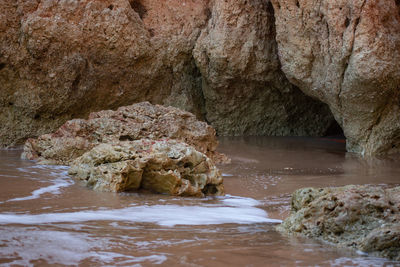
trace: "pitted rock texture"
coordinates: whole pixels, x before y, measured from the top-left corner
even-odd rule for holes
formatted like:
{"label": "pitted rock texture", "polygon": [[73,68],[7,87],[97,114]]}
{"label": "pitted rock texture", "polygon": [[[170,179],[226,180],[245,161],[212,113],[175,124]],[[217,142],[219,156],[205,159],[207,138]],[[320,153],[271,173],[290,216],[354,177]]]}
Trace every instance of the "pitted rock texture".
{"label": "pitted rock texture", "polygon": [[306,188],[297,190],[292,197],[292,210],[290,216],[277,228],[286,233],[292,233],[299,234],[333,243],[339,246],[350,247],[367,252],[372,255],[390,258],[396,260],[400,260],[400,187],[388,189],[377,186],[361,186],[352,185],[343,187],[315,189],[317,188]]}
{"label": "pitted rock texture", "polygon": [[[146,0],[93,0],[71,1],[35,0],[29,1],[5,0],[0,2],[2,13],[0,17],[0,146],[24,143],[25,139],[54,131],[69,119],[86,117],[90,112],[109,109],[144,101],[156,104],[171,105],[191,112],[201,119],[205,118],[222,134],[321,135],[333,119],[326,107],[307,97],[290,85],[281,72],[276,50],[274,31],[273,11],[270,5],[260,0],[252,1],[236,1],[172,0],[168,1]],[[209,59],[209,63],[203,59],[204,53]]]}
{"label": "pitted rock texture", "polygon": [[181,196],[196,196],[200,197],[208,195],[223,195],[223,180],[221,175],[210,159],[187,144],[173,140],[162,140],[156,141],[148,139],[142,139],[137,141],[108,144],[100,144],[73,161],[69,170],[70,174],[85,182],[87,186],[91,187],[95,190],[117,192],[143,190],[158,193]]}
{"label": "pitted rock texture", "polygon": [[325,134],[327,130],[334,120],[327,106],[306,96],[294,86],[290,84],[282,72],[277,52],[277,45],[275,39],[274,11],[270,2],[263,0],[248,1],[244,0],[217,0],[212,2],[211,17],[208,24],[199,37],[193,52],[194,57],[202,75],[203,81],[203,93],[205,98],[206,118],[217,130],[220,135],[286,135],[317,136]]}
{"label": "pitted rock texture", "polygon": [[291,82],[296,85],[305,93],[316,98],[329,105],[336,119],[341,126],[347,139],[347,150],[367,155],[383,153],[395,153],[400,151],[400,1],[390,0],[375,1],[371,0],[341,0],[337,1],[323,0],[272,0],[275,12],[278,49],[283,71]]}
{"label": "pitted rock texture", "polygon": [[218,142],[215,135],[215,130],[204,122],[198,121],[194,115],[176,108],[157,105],[153,105],[147,102],[143,102],[134,105],[121,107],[115,111],[109,110],[91,113],[88,120],[76,119],[68,121],[52,134],[45,134],[36,139],[28,139],[25,144],[22,157],[27,159],[40,161],[40,163],[69,165],[72,161],[97,145],[103,143],[116,143],[120,141],[132,141],[145,138],[154,140],[167,138],[179,140],[193,146],[199,151],[207,155],[217,162],[223,162],[228,160],[225,156],[216,152]]}
{"label": "pitted rock texture", "polygon": [[69,1],[37,0],[28,1],[13,0],[5,0],[0,2],[1,12],[0,21],[0,145],[9,145],[21,143],[24,139],[53,131],[69,119],[88,116],[89,112],[110,109],[143,101],[175,106],[195,113],[200,119],[203,115],[203,101],[200,76],[194,64],[192,50],[200,31],[206,24],[208,13],[207,1],[190,1],[112,0],[99,1],[95,0]]}

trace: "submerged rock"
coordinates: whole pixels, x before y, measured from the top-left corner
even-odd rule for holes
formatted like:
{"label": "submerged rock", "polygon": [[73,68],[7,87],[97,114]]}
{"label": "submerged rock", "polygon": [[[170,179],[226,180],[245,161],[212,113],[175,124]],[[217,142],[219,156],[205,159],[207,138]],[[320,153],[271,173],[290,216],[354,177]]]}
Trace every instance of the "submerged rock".
{"label": "submerged rock", "polygon": [[277,229],[287,233],[296,233],[337,244],[339,246],[352,247],[370,253],[371,255],[387,257],[396,260],[400,260],[400,187],[390,189],[386,189],[382,187],[365,185],[361,186],[350,185],[345,187],[316,189],[314,188],[306,188],[297,190],[292,197],[292,210],[291,214]]}
{"label": "submerged rock", "polygon": [[221,174],[209,158],[192,147],[184,143],[173,140],[162,140],[156,141],[148,139],[110,144],[100,144],[73,161],[69,173],[83,181],[95,190],[116,192],[138,190],[146,190],[151,192],[182,196],[223,195],[223,180]]}
{"label": "submerged rock", "polygon": [[22,157],[31,160],[37,160],[42,163],[68,165],[75,159],[99,144],[104,143],[115,143],[121,141],[130,141],[142,139],[142,138],[157,139],[167,138],[179,140],[193,146],[199,151],[216,161],[227,161],[226,157],[220,154],[215,151],[218,144],[214,129],[205,122],[198,121],[193,114],[171,107],[166,107],[159,105],[153,105],[147,102],[143,102],[128,106],[121,107],[114,111],[109,110],[91,113],[88,120],[80,119],[69,120],[55,132],[51,134],[45,134],[36,139],[28,139],[25,144]]}

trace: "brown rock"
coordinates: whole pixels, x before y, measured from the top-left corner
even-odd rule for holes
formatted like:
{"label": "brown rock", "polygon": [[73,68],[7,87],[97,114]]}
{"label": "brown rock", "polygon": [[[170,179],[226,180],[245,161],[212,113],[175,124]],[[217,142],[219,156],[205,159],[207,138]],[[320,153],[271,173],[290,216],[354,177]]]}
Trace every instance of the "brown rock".
{"label": "brown rock", "polygon": [[307,97],[290,85],[281,72],[276,52],[272,7],[262,1],[232,1],[172,0],[167,2],[152,0],[83,0],[72,3],[68,1],[37,0],[27,1],[3,0],[0,4],[3,13],[0,18],[0,146],[22,143],[26,138],[52,132],[69,119],[86,117],[90,112],[118,107],[144,101],[178,107],[194,113],[199,119],[207,118],[220,134],[321,135],[333,120],[326,107]]}
{"label": "brown rock", "polygon": [[339,246],[352,247],[379,256],[388,257],[396,260],[400,260],[400,244],[399,240],[400,214],[400,186],[392,189],[387,189],[377,186],[359,186],[352,185],[344,187],[314,189],[316,188],[306,188],[297,190],[292,197],[292,211],[290,215],[277,229],[287,233],[294,233],[299,234],[333,243]]}
{"label": "brown rock", "polygon": [[203,116],[203,102],[200,76],[193,62],[192,50],[201,28],[207,24],[207,1],[192,1],[108,0],[102,1],[92,0],[72,1],[35,0],[29,1],[5,0],[0,2],[1,12],[0,21],[0,145],[10,145],[23,142],[26,138],[54,131],[68,119],[87,116],[89,112],[115,108],[146,100],[151,102],[179,107],[195,113],[199,118]]}
{"label": "brown rock", "polygon": [[347,139],[347,150],[367,155],[382,153],[394,153],[400,151],[400,47],[400,9],[399,2],[393,0],[371,1],[362,0],[340,1],[319,0],[315,1],[307,0],[271,0],[275,11],[278,47],[283,71],[292,83],[298,86],[303,92],[328,104],[336,119],[343,129]]}
{"label": "brown rock", "polygon": [[202,75],[207,121],[217,129],[218,134],[225,135],[289,135],[316,136],[325,134],[328,128],[334,120],[327,106],[306,96],[299,90],[288,82],[281,70],[275,38],[274,13],[270,1],[258,0],[249,1],[243,0],[217,0],[212,2],[211,18],[199,37],[193,52],[194,57]]}
{"label": "brown rock", "polygon": [[140,139],[142,140],[115,143],[111,144],[100,144],[73,161],[70,168],[69,173],[84,181],[89,186],[95,190],[117,192],[137,190],[146,190],[151,192],[182,196],[190,196],[223,195],[223,180],[220,173],[210,160],[204,154],[197,151],[192,147],[184,143],[173,140],[164,140],[156,141],[148,139]]}
{"label": "brown rock", "polygon": [[55,132],[51,134],[45,134],[36,139],[28,139],[24,147],[24,151],[21,157],[32,160],[37,160],[42,163],[46,163],[68,165],[75,159],[99,144],[104,143],[116,143],[120,141],[131,141],[146,138],[155,140],[167,138],[179,140],[193,146],[199,151],[206,154],[216,161],[227,161],[226,157],[216,152],[216,148],[218,144],[215,134],[215,130],[204,122],[198,121],[193,114],[171,107],[166,107],[158,105],[153,105],[147,102],[143,102],[134,105],[122,107],[115,111],[109,110],[91,113],[88,120],[78,119],[68,121]]}

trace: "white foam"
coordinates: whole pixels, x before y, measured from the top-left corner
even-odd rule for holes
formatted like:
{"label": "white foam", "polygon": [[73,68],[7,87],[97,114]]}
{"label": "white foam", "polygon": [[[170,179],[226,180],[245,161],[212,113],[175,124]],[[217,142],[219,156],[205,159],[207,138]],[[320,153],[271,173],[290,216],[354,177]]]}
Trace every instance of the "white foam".
{"label": "white foam", "polygon": [[60,188],[67,187],[74,183],[71,181],[60,179],[55,179],[57,180],[53,180],[54,184],[50,186],[44,187],[33,191],[30,196],[25,197],[15,198],[7,200],[7,202],[18,201],[30,200],[39,198],[42,194],[48,193],[55,194],[60,194]]}
{"label": "white foam", "polygon": [[328,262],[327,261],[327,265],[332,266],[354,266],[373,267],[394,266],[398,266],[398,262],[394,261],[389,262],[388,259],[386,262],[381,259],[383,258],[379,258],[370,256],[368,257],[356,257],[352,258],[348,257],[343,257],[337,258]]}
{"label": "white foam", "polygon": [[222,173],[222,176],[225,177],[229,177],[234,176],[232,174]]}
{"label": "white foam", "polygon": [[227,198],[222,199],[222,202],[226,204],[231,206],[242,207],[252,207],[261,205],[261,202],[257,200],[250,198],[233,196],[227,195]]}
{"label": "white foam", "polygon": [[117,261],[121,264],[127,264],[143,262],[148,262],[154,264],[161,264],[168,258],[164,255],[153,255],[136,257],[134,256],[105,251],[110,245],[110,241],[106,238],[97,238],[84,233],[72,233],[57,231],[30,229],[26,229],[23,231],[7,229],[9,230],[0,231],[2,238],[9,241],[5,244],[0,251],[1,258],[10,260],[7,266],[15,265],[34,266],[31,262],[37,260],[45,260],[49,264],[78,265],[82,260],[89,259],[93,259],[102,265],[107,264],[112,264]]}
{"label": "white foam", "polygon": [[41,195],[49,193],[50,194],[61,194],[60,189],[70,186],[74,183],[72,179],[68,176],[67,172],[68,166],[58,166],[41,165],[37,165],[27,168],[19,168],[19,170],[25,172],[36,173],[28,170],[31,169],[36,169],[51,170],[50,175],[56,179],[48,181],[54,184],[44,187],[38,189],[33,191],[29,196],[24,197],[20,197],[7,200],[7,202],[20,201],[30,200],[39,198]]}
{"label": "white foam", "polygon": [[61,223],[74,222],[97,221],[121,221],[137,223],[137,222],[146,223],[153,223],[171,227],[177,225],[203,225],[233,223],[238,224],[267,223],[281,223],[281,220],[271,219],[267,217],[267,213],[263,210],[252,206],[253,203],[245,203],[242,199],[240,205],[234,201],[229,202],[225,201],[225,203],[232,206],[220,206],[216,205],[212,207],[194,206],[163,205],[143,206],[136,206],[120,209],[71,212],[63,213],[49,213],[33,215],[29,214],[0,214],[0,224],[19,224],[32,225],[48,223]]}

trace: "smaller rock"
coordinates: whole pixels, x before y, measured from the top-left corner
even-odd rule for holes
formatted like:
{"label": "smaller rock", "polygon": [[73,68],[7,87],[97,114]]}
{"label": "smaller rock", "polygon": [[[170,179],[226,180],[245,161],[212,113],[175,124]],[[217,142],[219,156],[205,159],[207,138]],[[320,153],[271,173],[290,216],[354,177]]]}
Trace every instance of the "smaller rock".
{"label": "smaller rock", "polygon": [[173,107],[166,107],[159,105],[153,105],[148,102],[142,102],[133,105],[120,107],[115,111],[107,110],[91,113],[87,120],[81,119],[76,119],[68,121],[55,132],[51,134],[46,134],[34,139],[31,138],[26,141],[22,158],[32,160],[36,160],[43,164],[52,164],[69,165],[72,161],[97,145],[104,143],[113,143],[121,141],[132,141],[146,138],[155,140],[167,138],[181,141],[193,146],[199,151],[205,154],[216,162],[227,162],[230,160],[224,155],[216,152],[218,143],[214,129],[206,123],[199,120],[192,114]]}
{"label": "smaller rock", "polygon": [[222,176],[211,160],[204,154],[184,143],[173,140],[158,140],[142,139],[142,140],[100,144],[73,161],[69,173],[83,181],[95,190],[117,192],[143,190],[158,193],[180,196],[224,195]]}
{"label": "smaller rock", "polygon": [[339,246],[352,247],[376,256],[385,257],[396,260],[400,260],[400,187],[389,189],[378,186],[373,186],[367,185],[361,186],[349,185],[349,186],[333,188],[305,188],[297,190],[292,196],[292,210],[290,215],[277,229],[285,233],[300,234],[313,238],[330,242]]}

